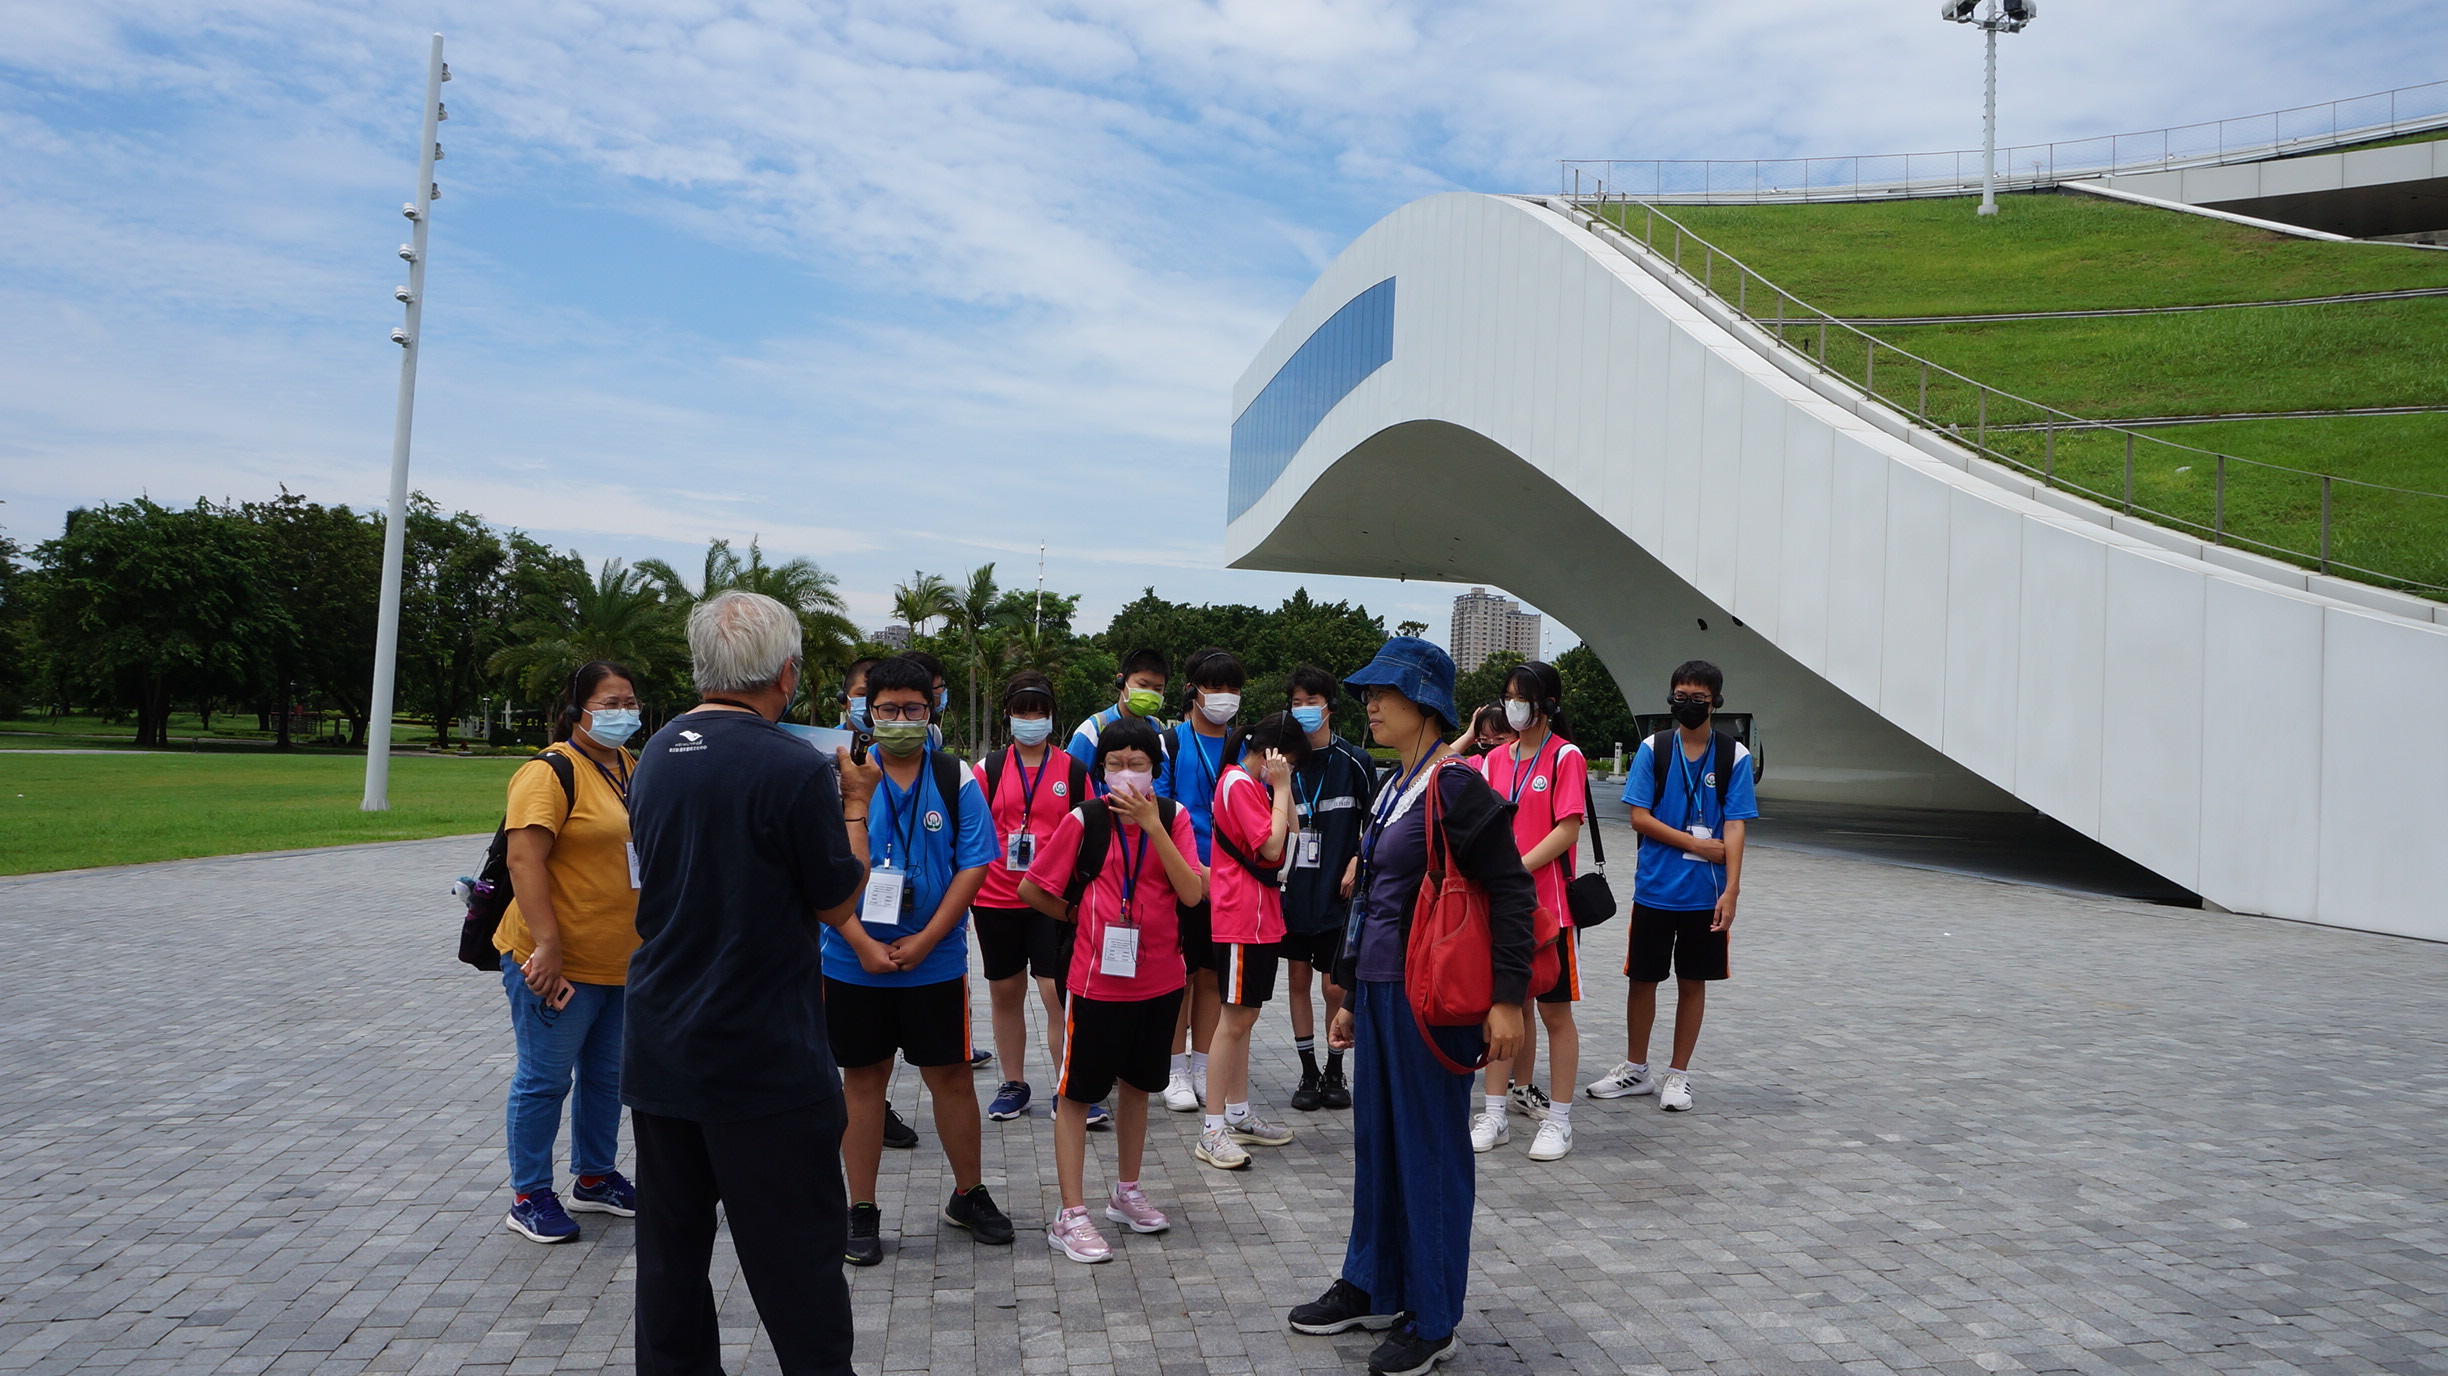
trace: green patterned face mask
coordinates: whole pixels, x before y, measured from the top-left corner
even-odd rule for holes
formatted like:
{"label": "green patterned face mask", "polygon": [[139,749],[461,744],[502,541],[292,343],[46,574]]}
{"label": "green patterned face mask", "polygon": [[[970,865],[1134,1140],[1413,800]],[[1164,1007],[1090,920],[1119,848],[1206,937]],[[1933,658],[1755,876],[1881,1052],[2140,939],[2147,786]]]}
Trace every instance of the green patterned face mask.
{"label": "green patterned face mask", "polygon": [[1141,717],[1154,717],[1164,704],[1162,694],[1154,690],[1133,689],[1125,697],[1125,706],[1133,715]]}
{"label": "green patterned face mask", "polygon": [[905,757],[923,750],[928,738],[929,730],[926,722],[879,721],[874,723],[873,735],[879,747],[892,755]]}

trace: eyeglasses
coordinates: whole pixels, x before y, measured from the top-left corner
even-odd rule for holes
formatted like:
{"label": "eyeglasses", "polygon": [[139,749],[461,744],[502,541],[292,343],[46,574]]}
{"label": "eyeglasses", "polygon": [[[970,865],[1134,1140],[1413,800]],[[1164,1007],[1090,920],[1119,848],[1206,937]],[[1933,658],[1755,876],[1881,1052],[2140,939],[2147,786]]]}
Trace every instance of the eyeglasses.
{"label": "eyeglasses", "polygon": [[640,700],[633,695],[625,697],[609,697],[587,704],[587,710],[637,710],[640,706]]}
{"label": "eyeglasses", "polygon": [[892,703],[894,704],[870,705],[869,716],[874,720],[901,722],[925,722],[928,718],[930,709],[925,703],[913,704]]}
{"label": "eyeglasses", "polygon": [[1388,696],[1401,696],[1391,685],[1365,685],[1360,688],[1360,699],[1365,703],[1374,703]]}
{"label": "eyeglasses", "polygon": [[1676,693],[1669,696],[1670,705],[1694,705],[1713,706],[1713,694],[1696,694]]}

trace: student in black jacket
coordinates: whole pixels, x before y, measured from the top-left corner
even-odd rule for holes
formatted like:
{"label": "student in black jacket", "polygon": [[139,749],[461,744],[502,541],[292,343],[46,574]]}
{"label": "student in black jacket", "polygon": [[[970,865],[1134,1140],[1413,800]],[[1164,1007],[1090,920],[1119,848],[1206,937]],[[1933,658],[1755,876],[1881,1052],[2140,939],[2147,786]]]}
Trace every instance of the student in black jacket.
{"label": "student in black jacket", "polygon": [[1429,1047],[1410,1007],[1404,984],[1406,939],[1428,856],[1424,791],[1437,787],[1442,843],[1457,870],[1483,887],[1489,899],[1494,1002],[1482,1028],[1427,1028],[1445,1057],[1467,1067],[1486,1053],[1508,1059],[1519,1047],[1530,971],[1535,894],[1509,826],[1511,807],[1441,739],[1458,724],[1452,702],[1454,665],[1444,651],[1422,639],[1391,639],[1368,666],[1344,681],[1364,701],[1374,740],[1399,752],[1399,766],[1370,809],[1347,928],[1334,979],[1353,994],[1329,1028],[1330,1047],[1355,1047],[1353,1220],[1342,1275],[1319,1299],[1290,1312],[1294,1330],[1314,1334],[1389,1329],[1407,1312],[1411,1321],[1389,1334],[1369,1359],[1371,1376],[1416,1376],[1454,1355],[1467,1280],[1475,1176],[1469,1134],[1471,1075],[1449,1071]]}

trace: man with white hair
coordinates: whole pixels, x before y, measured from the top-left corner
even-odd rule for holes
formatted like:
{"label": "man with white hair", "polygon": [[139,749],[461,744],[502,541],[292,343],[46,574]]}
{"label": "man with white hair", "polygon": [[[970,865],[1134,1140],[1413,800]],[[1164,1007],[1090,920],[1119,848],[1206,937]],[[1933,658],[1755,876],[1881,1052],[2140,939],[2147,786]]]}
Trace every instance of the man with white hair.
{"label": "man with white hair", "polygon": [[700,706],[668,723],[643,747],[630,798],[640,945],[630,964],[621,1098],[630,1106],[637,1149],[637,1368],[643,1374],[720,1372],[715,1303],[708,1277],[718,1201],[781,1370],[790,1373],[849,1373],[853,1344],[852,1312],[841,1260],[849,1219],[839,1148],[847,1118],[827,1030],[818,924],[834,928],[870,968],[892,970],[891,956],[854,919],[868,871],[866,818],[879,769],[819,754],[775,727],[802,676],[800,623],[791,609],[764,595],[728,591],[698,605],[687,627]]}

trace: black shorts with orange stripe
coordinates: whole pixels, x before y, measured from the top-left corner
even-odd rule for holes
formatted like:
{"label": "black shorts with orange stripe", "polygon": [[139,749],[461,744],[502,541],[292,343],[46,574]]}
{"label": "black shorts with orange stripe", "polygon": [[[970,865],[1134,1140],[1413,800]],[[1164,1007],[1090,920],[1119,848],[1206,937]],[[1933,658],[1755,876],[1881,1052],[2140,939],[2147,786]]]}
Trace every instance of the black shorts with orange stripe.
{"label": "black shorts with orange stripe", "polygon": [[1149,1094],[1163,1091],[1169,1079],[1170,1049],[1183,995],[1177,990],[1151,999],[1132,1001],[1104,1001],[1073,994],[1066,1000],[1064,1057],[1056,1080],[1056,1095],[1084,1104],[1100,1103],[1113,1092],[1117,1081]]}
{"label": "black shorts with orange stripe", "polygon": [[1282,951],[1281,943],[1239,944],[1218,941],[1213,946],[1219,993],[1224,1004],[1253,1008],[1261,1007],[1271,998],[1275,988]]}
{"label": "black shorts with orange stripe", "polygon": [[1559,976],[1554,986],[1538,997],[1537,1002],[1544,1004],[1567,1004],[1580,1001],[1582,995],[1580,963],[1578,953],[1578,929],[1567,928],[1560,932],[1556,946],[1559,959]]}
{"label": "black shorts with orange stripe", "polygon": [[837,1064],[848,1070],[887,1061],[897,1050],[912,1065],[920,1068],[968,1062],[970,1055],[970,1006],[966,977],[922,985],[867,985],[826,977],[825,996],[828,1035]]}

